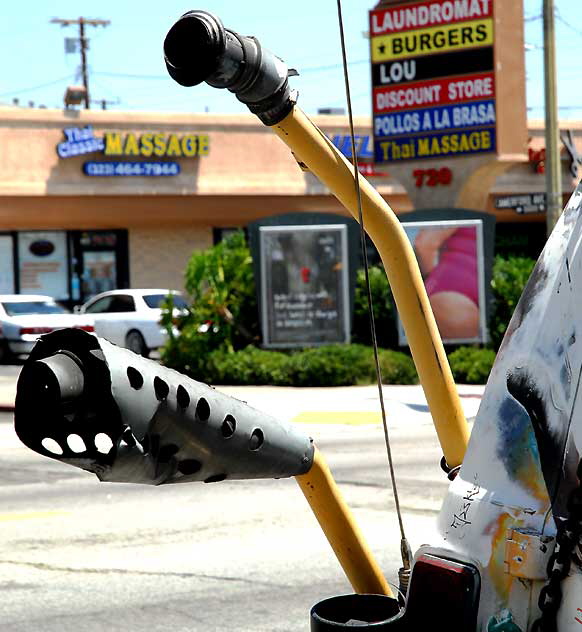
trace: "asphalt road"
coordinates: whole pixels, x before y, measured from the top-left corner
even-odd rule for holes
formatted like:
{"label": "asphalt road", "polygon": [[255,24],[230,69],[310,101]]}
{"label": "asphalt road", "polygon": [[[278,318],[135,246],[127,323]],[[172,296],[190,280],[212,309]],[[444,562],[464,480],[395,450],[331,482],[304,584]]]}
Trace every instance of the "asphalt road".
{"label": "asphalt road", "polygon": [[[351,590],[294,480],[175,485],[156,488],[99,482],[92,475],[32,453],[21,445],[13,432],[10,415],[3,413],[0,417],[0,583],[0,629],[4,632],[101,632],[231,630],[260,632],[309,630],[309,608],[318,600]],[[395,583],[399,563],[399,533],[388,478],[383,432],[378,425],[347,426],[333,425],[305,425],[328,460],[337,479],[388,579]],[[406,530],[413,549],[430,540],[430,532],[448,482],[438,467],[441,452],[428,414],[399,419],[390,431]]]}

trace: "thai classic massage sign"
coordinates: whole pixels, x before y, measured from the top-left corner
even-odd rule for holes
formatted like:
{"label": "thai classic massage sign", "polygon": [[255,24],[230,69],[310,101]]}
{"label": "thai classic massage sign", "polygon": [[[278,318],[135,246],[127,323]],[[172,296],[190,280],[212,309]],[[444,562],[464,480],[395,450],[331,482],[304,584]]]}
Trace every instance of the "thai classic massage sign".
{"label": "thai classic massage sign", "polygon": [[209,155],[209,136],[204,134],[188,134],[181,136],[172,133],[168,134],[160,133],[146,133],[139,135],[132,133],[123,134],[118,132],[105,131],[102,137],[95,136],[92,126],[88,125],[82,128],[67,128],[63,130],[66,140],[57,145],[57,153],[61,158],[65,158],[97,152],[101,152],[108,156],[147,157],[192,157]]}
{"label": "thai classic massage sign", "polygon": [[[153,133],[136,134],[105,131],[103,136],[95,136],[92,126],[88,125],[81,128],[71,127],[63,130],[66,139],[57,145],[57,153],[60,158],[67,158],[99,152],[110,159],[85,162],[82,167],[83,173],[88,176],[177,176],[181,171],[180,163],[166,159],[171,158],[190,158],[209,155],[209,136],[204,134],[188,134],[181,136],[175,134]],[[139,161],[111,161],[112,156],[125,158],[140,157]],[[144,162],[143,158],[154,158]],[[166,160],[155,160],[162,157]]]}

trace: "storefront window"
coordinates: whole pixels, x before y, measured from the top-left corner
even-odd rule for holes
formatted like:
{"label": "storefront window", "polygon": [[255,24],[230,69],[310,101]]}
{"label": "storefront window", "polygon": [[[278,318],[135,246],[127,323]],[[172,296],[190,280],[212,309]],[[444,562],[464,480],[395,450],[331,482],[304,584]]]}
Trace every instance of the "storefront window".
{"label": "storefront window", "polygon": [[71,294],[72,302],[76,304],[83,303],[97,294],[114,289],[125,288],[129,286],[128,252],[127,230],[87,230],[85,231],[71,231],[69,235],[71,255]]}
{"label": "storefront window", "polygon": [[0,235],[0,293],[5,294],[11,294],[15,292],[14,281],[14,266],[13,239],[11,235]]}
{"label": "storefront window", "polygon": [[19,232],[18,237],[18,245],[20,292],[24,294],[31,294],[48,295],[58,300],[65,300],[69,298],[66,236],[66,232],[35,232]]}

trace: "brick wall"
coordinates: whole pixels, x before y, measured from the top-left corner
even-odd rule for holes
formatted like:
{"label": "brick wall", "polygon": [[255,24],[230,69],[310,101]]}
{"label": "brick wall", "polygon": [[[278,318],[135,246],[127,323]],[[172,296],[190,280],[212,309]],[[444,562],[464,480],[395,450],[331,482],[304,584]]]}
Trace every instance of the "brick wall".
{"label": "brick wall", "polygon": [[212,245],[212,229],[208,227],[194,227],[183,226],[174,228],[133,228],[129,230],[130,283],[132,288],[164,288],[182,290],[183,286],[184,271],[188,260],[194,250],[204,250]]}

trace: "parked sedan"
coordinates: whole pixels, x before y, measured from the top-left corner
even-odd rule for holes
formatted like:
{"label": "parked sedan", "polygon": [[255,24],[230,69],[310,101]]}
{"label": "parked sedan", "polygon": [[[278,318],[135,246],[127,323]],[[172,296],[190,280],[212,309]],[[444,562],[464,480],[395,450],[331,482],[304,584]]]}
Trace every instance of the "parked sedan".
{"label": "parked sedan", "polygon": [[187,308],[187,303],[178,292],[166,289],[125,289],[104,292],[95,296],[76,311],[92,318],[96,334],[120,346],[127,348],[140,355],[147,357],[151,351],[165,345],[167,333],[160,323],[162,312],[161,305],[171,293],[176,310],[182,311]]}
{"label": "parked sedan", "polygon": [[29,354],[40,335],[59,329],[70,327],[79,328],[89,331],[94,331],[90,320],[71,313],[49,296],[24,295],[0,295],[0,362],[4,362],[14,355]]}

